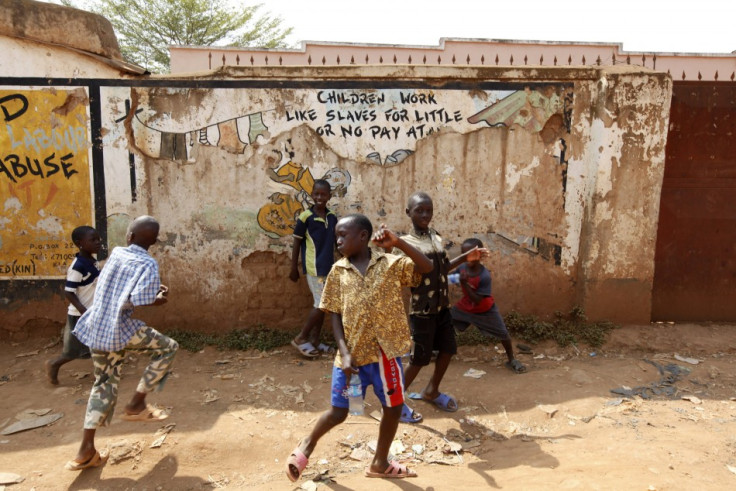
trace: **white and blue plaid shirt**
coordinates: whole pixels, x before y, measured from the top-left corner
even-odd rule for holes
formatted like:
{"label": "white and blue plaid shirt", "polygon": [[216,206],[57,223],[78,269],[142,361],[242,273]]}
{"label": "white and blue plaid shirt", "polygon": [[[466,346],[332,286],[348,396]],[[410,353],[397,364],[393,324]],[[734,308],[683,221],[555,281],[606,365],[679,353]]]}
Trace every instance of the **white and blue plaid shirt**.
{"label": "white and blue plaid shirt", "polygon": [[127,247],[118,247],[114,248],[97,281],[94,303],[79,319],[73,333],[80,341],[94,350],[109,351],[118,351],[124,348],[137,330],[146,323],[132,318],[134,306],[154,304],[160,285],[159,271],[157,261],[144,249],[134,244]]}

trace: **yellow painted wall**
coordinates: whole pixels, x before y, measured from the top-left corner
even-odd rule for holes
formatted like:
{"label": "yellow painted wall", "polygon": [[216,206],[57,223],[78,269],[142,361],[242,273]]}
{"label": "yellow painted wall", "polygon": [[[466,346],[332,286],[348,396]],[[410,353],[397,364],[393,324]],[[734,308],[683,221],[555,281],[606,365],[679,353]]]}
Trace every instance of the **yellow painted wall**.
{"label": "yellow painted wall", "polygon": [[77,250],[71,240],[71,230],[80,225],[93,225],[90,160],[88,101],[87,92],[82,88],[61,90],[51,88],[35,90],[0,90],[0,211],[0,279],[25,278],[51,278],[64,276],[67,267]]}

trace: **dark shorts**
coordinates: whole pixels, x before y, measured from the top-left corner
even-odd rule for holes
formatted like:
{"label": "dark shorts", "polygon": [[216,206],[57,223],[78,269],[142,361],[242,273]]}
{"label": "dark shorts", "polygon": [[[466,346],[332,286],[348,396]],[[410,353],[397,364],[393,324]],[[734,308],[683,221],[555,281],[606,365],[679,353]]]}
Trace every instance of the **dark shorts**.
{"label": "dark shorts", "polygon": [[70,359],[86,359],[92,357],[89,348],[77,339],[72,333],[80,317],[81,316],[67,315],[67,322],[64,328],[63,335],[63,346],[62,357]]}
{"label": "dark shorts", "polygon": [[476,326],[483,335],[501,340],[509,340],[510,336],[502,317],[495,304],[488,311],[481,313],[471,313],[465,312],[454,307],[451,308],[452,324],[458,331],[462,332],[466,330],[471,324]]}
{"label": "dark shorts", "polygon": [[415,366],[425,366],[429,364],[431,360],[433,349],[442,353],[453,355],[457,352],[457,345],[451,317],[449,309],[444,309],[440,312],[433,315],[410,315],[410,323],[413,343],[411,357],[411,364]]}

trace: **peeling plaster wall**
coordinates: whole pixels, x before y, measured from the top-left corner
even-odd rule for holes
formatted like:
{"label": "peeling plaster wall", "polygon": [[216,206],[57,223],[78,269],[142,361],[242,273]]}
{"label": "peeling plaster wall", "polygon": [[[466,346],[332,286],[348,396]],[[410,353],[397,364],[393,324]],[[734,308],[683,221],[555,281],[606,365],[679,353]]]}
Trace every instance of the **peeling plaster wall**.
{"label": "peeling plaster wall", "polygon": [[[293,67],[227,70],[198,77],[149,78],[139,86],[100,86],[101,133],[104,156],[105,219],[109,246],[123,245],[125,228],[131,218],[144,213],[156,216],[162,224],[160,244],[151,249],[172,292],[166,308],[141,310],[140,315],[157,327],[216,331],[262,324],[293,329],[301,324],[311,304],[307,285],[288,281],[294,215],[308,207],[312,179],[327,178],[335,190],[329,206],[342,215],[357,211],[400,232],[409,232],[410,223],[404,212],[407,197],[416,190],[428,191],[435,201],[434,227],[443,235],[453,256],[466,236],[480,237],[492,252],[487,264],[494,277],[494,295],[503,313],[512,310],[545,315],[581,304],[591,317],[648,322],[655,239],[671,83],[667,76],[640,69],[425,67],[346,67],[338,69]],[[3,330],[16,332],[38,311],[34,301],[22,304],[11,297]],[[21,278],[5,278],[9,285]]]}
{"label": "peeling plaster wall", "polygon": [[591,318],[611,318],[623,321],[637,322],[650,319],[655,247],[666,142],[672,86],[671,79],[665,74],[630,74],[623,70],[611,69],[602,74],[596,86],[586,153],[589,159],[588,198],[581,242],[579,298]]}

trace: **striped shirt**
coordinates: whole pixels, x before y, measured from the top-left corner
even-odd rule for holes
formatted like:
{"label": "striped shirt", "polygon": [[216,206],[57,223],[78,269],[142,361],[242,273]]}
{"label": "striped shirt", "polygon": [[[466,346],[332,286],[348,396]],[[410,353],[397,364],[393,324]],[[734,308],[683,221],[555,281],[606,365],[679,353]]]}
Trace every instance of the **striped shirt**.
{"label": "striped shirt", "polygon": [[[65,291],[75,294],[83,306],[88,309],[92,305],[95,291],[96,281],[100,273],[98,267],[98,263],[94,260],[81,256],[77,253],[75,258],[72,262],[67,271],[65,286]],[[77,316],[82,315],[75,306],[70,303],[68,309],[68,315]]]}
{"label": "striped shirt", "polygon": [[127,247],[116,247],[108,259],[98,279],[94,302],[89,310],[83,314],[77,323],[74,334],[80,341],[94,350],[107,351],[118,351],[124,348],[137,330],[146,324],[142,321],[131,318],[135,306],[154,304],[160,285],[158,264],[145,249],[133,244]]}
{"label": "striped shirt", "polygon": [[334,262],[335,228],[338,220],[335,213],[327,208],[325,219],[314,213],[312,207],[299,215],[294,229],[293,236],[302,240],[301,245],[301,255],[304,274],[312,276],[326,276],[330,271]]}

